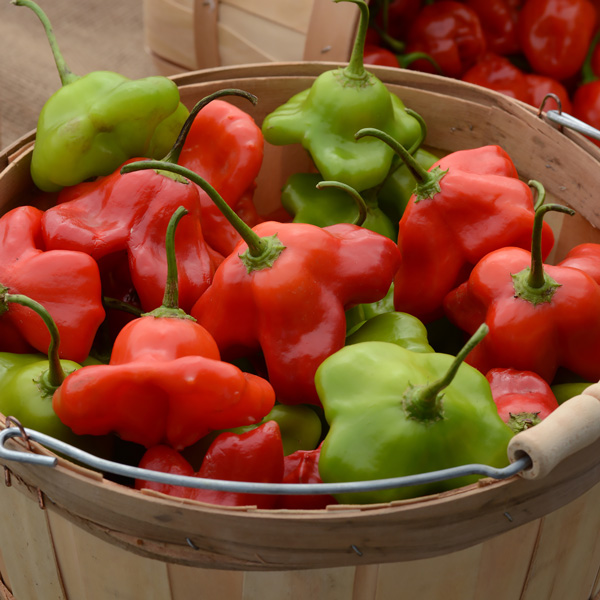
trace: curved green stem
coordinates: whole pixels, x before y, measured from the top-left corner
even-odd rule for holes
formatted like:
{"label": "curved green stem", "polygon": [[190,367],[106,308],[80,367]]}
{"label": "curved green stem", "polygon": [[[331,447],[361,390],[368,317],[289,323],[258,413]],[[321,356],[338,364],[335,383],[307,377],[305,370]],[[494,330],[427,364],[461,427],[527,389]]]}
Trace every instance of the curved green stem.
{"label": "curved green stem", "polygon": [[411,53],[398,55],[397,56],[398,61],[401,68],[408,68],[411,64],[417,60],[425,60],[429,62],[434,68],[439,75],[444,75],[441,68],[435,59],[428,54],[423,52],[415,52]]}
{"label": "curved green stem", "polygon": [[48,330],[50,335],[50,342],[48,350],[48,357],[49,367],[47,371],[44,375],[41,383],[54,389],[58,388],[62,383],[66,376],[61,364],[59,356],[60,336],[57,325],[52,317],[46,309],[41,304],[25,295],[5,293],[0,298],[1,304],[12,303],[19,304],[32,310],[42,319]]}
{"label": "curved green stem", "polygon": [[245,98],[250,101],[255,106],[258,100],[255,95],[240,89],[234,88],[228,88],[220,90],[201,99],[192,109],[189,115],[184,123],[180,132],[173,146],[169,152],[162,160],[173,164],[177,163],[188,134],[195,119],[199,112],[207,105],[214,100],[226,96],[237,96]]}
{"label": "curved green stem", "polygon": [[429,171],[419,164],[409,151],[400,143],[387,133],[375,128],[363,128],[354,135],[357,140],[367,136],[373,136],[387,143],[402,160],[406,165],[412,175],[417,182],[415,192],[416,202],[428,198],[432,198],[441,191],[440,182],[447,172],[442,170],[439,166]]}
{"label": "curved green stem", "polygon": [[585,60],[581,68],[581,85],[595,81],[599,79],[599,76],[593,71],[592,64],[592,58],[597,45],[600,41],[600,32],[597,32],[593,38],[588,48]]}
{"label": "curved green stem", "polygon": [[364,78],[367,74],[364,68],[364,50],[369,20],[369,8],[364,0],[334,0],[334,2],[352,2],[358,5],[360,12],[360,16],[358,28],[349,62],[344,71],[347,76],[356,79]]}
{"label": "curved green stem", "polygon": [[364,199],[358,191],[352,187],[342,182],[334,181],[321,181],[316,185],[317,189],[327,188],[328,187],[341,189],[348,193],[354,200],[357,206],[359,213],[357,218],[353,224],[360,226],[362,226],[367,218],[368,208]]}
{"label": "curved green stem", "polygon": [[126,302],[121,301],[111,297],[104,296],[102,299],[102,303],[106,308],[110,309],[117,310],[131,314],[138,317],[143,313],[141,309]]}
{"label": "curved green stem", "polygon": [[539,181],[535,180],[528,181],[528,185],[536,189],[537,194],[534,203],[534,211],[537,211],[542,204],[543,204],[545,200],[546,192],[544,187]]}
{"label": "curved green stem", "polygon": [[532,289],[540,289],[546,285],[546,279],[543,266],[542,251],[542,243],[543,221],[546,212],[553,211],[560,212],[571,215],[575,214],[574,210],[564,206],[556,204],[540,205],[536,210],[535,214],[532,234],[531,257],[531,266],[527,284]]}
{"label": "curved green stem", "polygon": [[441,402],[442,396],[441,392],[451,384],[458,370],[468,355],[483,339],[489,331],[487,324],[483,323],[471,337],[456,356],[444,376],[438,380],[422,386],[414,386],[408,389],[403,399],[405,409],[409,417],[421,421],[435,421],[443,418]]}
{"label": "curved green stem", "polygon": [[56,66],[63,86],[76,81],[80,77],[71,72],[66,63],[58,46],[50,21],[47,16],[37,3],[31,0],[11,0],[17,6],[25,6],[31,9],[37,15],[43,26],[50,45]]}

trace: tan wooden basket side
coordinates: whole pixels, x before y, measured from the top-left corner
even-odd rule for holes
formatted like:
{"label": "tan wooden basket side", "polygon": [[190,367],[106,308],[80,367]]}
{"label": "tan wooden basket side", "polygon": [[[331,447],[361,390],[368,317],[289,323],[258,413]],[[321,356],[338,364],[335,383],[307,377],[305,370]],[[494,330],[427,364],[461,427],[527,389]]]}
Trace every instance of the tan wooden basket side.
{"label": "tan wooden basket side", "polygon": [[152,56],[159,72],[168,75],[188,70],[204,69],[218,66],[270,62],[284,62],[302,60],[327,60],[346,61],[349,56],[359,12],[355,5],[347,3],[337,4],[330,0],[144,0],[144,34],[146,47]]}

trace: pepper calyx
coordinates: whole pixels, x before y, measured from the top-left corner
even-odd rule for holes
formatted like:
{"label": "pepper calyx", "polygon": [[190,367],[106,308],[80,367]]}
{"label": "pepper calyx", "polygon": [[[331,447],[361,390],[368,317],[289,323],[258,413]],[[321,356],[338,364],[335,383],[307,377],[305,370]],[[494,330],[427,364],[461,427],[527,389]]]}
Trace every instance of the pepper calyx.
{"label": "pepper calyx", "polygon": [[516,433],[518,433],[534,426],[541,422],[542,420],[539,416],[540,412],[522,412],[520,413],[509,413],[509,418],[507,425]]}
{"label": "pepper calyx", "polygon": [[429,401],[423,401],[423,393],[427,392],[428,385],[415,386],[409,383],[408,387],[402,398],[402,405],[408,419],[415,420],[424,423],[432,423],[443,420],[443,405],[442,401],[444,394],[440,393],[434,394]]}
{"label": "pepper calyx", "polygon": [[533,287],[529,284],[531,272],[531,268],[527,267],[519,272],[511,275],[513,282],[514,294],[515,298],[520,298],[535,306],[545,303],[549,303],[556,292],[561,285],[552,278],[546,273],[544,273],[544,284],[540,287]]}
{"label": "pepper calyx", "polygon": [[261,250],[258,254],[254,254],[248,249],[243,253],[238,256],[245,266],[248,274],[250,274],[255,271],[272,268],[275,262],[286,247],[281,241],[276,234],[269,236],[261,237]]}
{"label": "pepper calyx", "polygon": [[433,199],[437,194],[441,192],[441,188],[440,183],[444,176],[448,173],[448,169],[442,170],[440,166],[437,166],[428,172],[429,176],[424,181],[418,182],[413,193],[415,197],[415,203],[425,199]]}

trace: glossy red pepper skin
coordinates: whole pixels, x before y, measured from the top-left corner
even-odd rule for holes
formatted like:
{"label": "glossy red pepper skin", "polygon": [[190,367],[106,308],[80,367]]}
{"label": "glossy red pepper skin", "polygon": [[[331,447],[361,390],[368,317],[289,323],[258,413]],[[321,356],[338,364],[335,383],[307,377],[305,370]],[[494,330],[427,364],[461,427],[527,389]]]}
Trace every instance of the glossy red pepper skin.
{"label": "glossy red pepper skin", "polygon": [[124,440],[139,443],[147,448],[160,444],[167,444],[178,450],[193,444],[211,431],[253,424],[261,420],[273,407],[276,395],[267,381],[220,360],[220,353],[212,336],[193,320],[167,317],[142,316],[127,324],[116,338],[109,364],[87,366],[69,375],[53,396],[53,407],[60,419],[76,433],[98,435],[115,432]]}
{"label": "glossy red pepper skin", "polygon": [[384,13],[383,5],[376,16],[376,23],[389,35],[397,40],[404,40],[421,8],[422,0],[390,0],[387,7],[387,28],[386,25],[386,17]]}
{"label": "glossy red pepper skin", "polygon": [[[168,446],[151,447],[142,458],[138,467],[174,474],[211,479],[268,483],[282,483],[284,468],[283,449],[278,425],[272,420],[245,434],[222,433],[212,443],[208,449],[198,472],[194,473],[193,467],[182,455]],[[227,492],[169,485],[142,480],[136,480],[136,489],[149,489],[170,495],[223,506],[256,506],[262,509],[275,508],[279,498],[274,495],[250,494]]]}
{"label": "glossy red pepper skin", "polygon": [[[309,451],[299,450],[284,458],[284,468],[283,483],[317,484],[322,483],[318,468],[321,446],[317,448]],[[277,504],[277,508],[282,509],[294,509],[307,510],[324,509],[329,505],[338,503],[336,499],[332,496],[323,494],[317,494],[313,495],[284,495],[280,496]]]}
{"label": "glossy red pepper skin", "polygon": [[399,67],[399,62],[394,53],[382,47],[371,44],[366,44],[364,50],[363,59],[364,65],[376,65],[394,67]]}
{"label": "glossy red pepper skin", "polygon": [[[200,111],[193,121],[177,163],[192,170],[210,182],[228,204],[252,227],[261,221],[252,202],[256,181],[262,164],[264,152],[264,139],[261,131],[250,114],[224,100],[213,100]],[[208,197],[204,191],[199,190],[204,234],[209,245],[223,255],[229,254],[241,238]]]}
{"label": "glossy red pepper skin", "polygon": [[554,94],[559,98],[561,111],[572,114],[573,108],[569,94],[565,86],[559,81],[551,77],[534,73],[525,73],[525,78],[527,82],[529,94],[529,104],[539,109],[543,105],[543,110],[558,110],[556,100],[552,98],[544,99],[549,94]]}
{"label": "glossy red pepper skin", "polygon": [[[9,211],[0,218],[0,288],[4,285],[10,292],[26,295],[44,306],[57,324],[61,341],[59,349],[59,357],[82,362],[88,355],[96,333],[105,316],[103,307],[100,275],[97,263],[87,254],[66,250],[44,250],[41,231],[42,211],[31,206],[22,206]],[[27,351],[32,348],[47,354],[51,334],[31,310],[16,304],[11,304],[7,312],[0,316],[0,350],[14,352]]]}
{"label": "glossy red pepper skin", "polygon": [[320,404],[314,384],[314,375],[319,364],[328,356],[345,345],[345,308],[351,305],[379,300],[387,293],[399,261],[397,245],[390,239],[355,225],[339,224],[321,228],[310,224],[266,222],[252,228],[258,236],[265,237],[276,234],[285,248],[271,267],[249,272],[239,256],[248,248],[243,242],[218,267],[213,283],[192,308],[191,315],[213,335],[225,359],[263,352],[269,380],[275,389],[279,401],[285,404]]}
{"label": "glossy red pepper skin", "polygon": [[486,52],[479,61],[463,74],[461,80],[471,83],[479,85],[488,89],[491,89],[509,97],[528,103],[530,102],[530,94],[529,85],[525,75],[519,68],[514,65],[505,57],[493,52]]}
{"label": "glossy red pepper skin", "polygon": [[[397,311],[409,313],[426,322],[442,317],[444,296],[467,279],[472,268],[487,253],[506,246],[530,248],[534,217],[533,195],[531,189],[519,179],[516,167],[506,152],[498,146],[492,145],[454,152],[441,159],[430,168],[430,172],[438,167],[449,172],[440,180],[440,191],[432,198],[419,200],[413,194],[399,223],[398,245],[403,259],[394,280],[394,304]],[[542,239],[543,257],[547,256],[555,242],[551,227],[544,223]]]}
{"label": "glossy red pepper skin", "polygon": [[[600,129],[600,80],[594,80],[579,86],[574,92],[572,102],[572,112],[573,116],[597,129]],[[600,147],[600,141],[592,138],[588,138],[593,143]]]}
{"label": "glossy red pepper skin", "polygon": [[521,50],[526,57],[534,72],[552,77],[561,81],[577,74],[583,63],[596,26],[596,12],[594,6],[587,0],[527,0],[520,11],[518,29]]}
{"label": "glossy red pepper skin", "polygon": [[[486,42],[479,18],[473,9],[465,4],[451,0],[442,0],[423,6],[413,23],[408,35],[406,53],[423,52],[431,56],[439,66],[444,76],[459,78],[482,56],[486,49]],[[433,73],[435,68],[426,60],[419,60],[411,63],[411,68]]]}
{"label": "glossy red pepper skin", "polygon": [[512,276],[530,266],[532,253],[518,248],[503,248],[487,254],[474,268],[468,280],[447,295],[443,306],[448,318],[464,331],[472,333],[485,321],[491,330],[484,339],[467,357],[466,361],[484,373],[497,366],[535,372],[550,383],[561,365],[591,382],[600,379],[600,287],[590,275],[578,269],[562,266],[543,265],[545,273],[560,284],[550,301],[536,305],[516,296]]}
{"label": "glossy red pepper skin", "polygon": [[132,281],[138,294],[144,311],[150,311],[160,305],[164,293],[167,267],[164,243],[166,229],[171,215],[180,205],[188,209],[188,217],[178,227],[175,242],[179,274],[179,300],[182,310],[189,310],[200,294],[210,285],[216,266],[222,258],[209,247],[203,236],[199,195],[199,187],[188,185],[151,170],[121,175],[119,169],[111,175],[62,190],[58,197],[58,205],[45,211],[42,220],[42,229],[45,246],[49,249],[65,249],[83,251],[97,260],[126,251]]}
{"label": "glossy red pepper skin", "polygon": [[589,275],[600,285],[600,244],[596,243],[583,243],[572,248],[567,254],[563,260],[557,264],[560,266],[575,268],[583,271]]}
{"label": "glossy red pepper skin", "polygon": [[521,2],[512,0],[466,0],[465,4],[471,8],[478,16],[485,36],[487,49],[491,52],[504,56],[516,54],[520,51],[517,29],[519,11]]}
{"label": "glossy red pepper skin", "polygon": [[505,423],[510,423],[515,421],[514,417],[527,414],[533,415],[529,417],[535,424],[544,419],[558,407],[558,402],[548,383],[536,373],[529,371],[524,371],[508,368],[493,368],[485,374],[491,388],[492,394],[500,416]]}

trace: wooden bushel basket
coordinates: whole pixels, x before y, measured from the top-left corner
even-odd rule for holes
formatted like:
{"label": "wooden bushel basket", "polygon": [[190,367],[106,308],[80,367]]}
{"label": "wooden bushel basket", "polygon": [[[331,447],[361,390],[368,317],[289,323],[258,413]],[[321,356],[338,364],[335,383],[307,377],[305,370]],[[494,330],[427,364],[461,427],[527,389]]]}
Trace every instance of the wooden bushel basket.
{"label": "wooden bushel basket", "polygon": [[165,75],[223,66],[254,63],[301,61],[346,61],[350,55],[359,14],[354,5],[347,3],[336,4],[330,0],[144,0],[144,43],[158,72]]}
{"label": "wooden bushel basket", "polygon": [[[449,492],[390,504],[359,506],[335,506],[319,511],[281,511],[219,507],[136,491],[107,480],[95,472],[61,459],[55,468],[4,460],[7,485],[0,485],[0,570],[4,587],[0,597],[22,600],[191,600],[276,600],[309,598],[331,600],[599,600],[600,589],[600,419],[586,419],[570,401],[530,433],[552,421],[554,430],[550,453],[572,443],[568,456],[543,476],[532,479],[519,475],[501,481],[487,480]],[[560,130],[531,108],[485,89],[449,79],[395,69],[371,69],[413,109],[420,113],[428,125],[427,147],[443,153],[497,142],[511,155],[523,180],[538,179],[546,188],[548,201],[567,203],[577,211],[575,218],[552,214],[557,240],[554,258],[558,259],[575,243],[599,240],[600,149],[576,133]],[[319,73],[335,65],[324,63],[272,63],[198,71],[175,77],[184,102],[190,106],[209,93],[227,87],[239,87],[259,96],[256,108],[238,103],[261,123],[264,116],[295,93],[309,86]],[[28,200],[32,187],[29,171],[33,133],[0,154],[0,213]],[[309,161],[302,148],[268,146],[255,198],[265,213],[277,204],[278,192],[288,172],[306,169]],[[11,448],[32,452],[21,439],[9,442]],[[34,442],[36,453],[49,452]]]}

